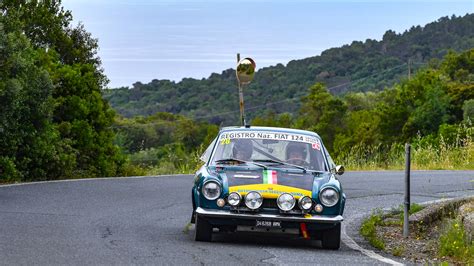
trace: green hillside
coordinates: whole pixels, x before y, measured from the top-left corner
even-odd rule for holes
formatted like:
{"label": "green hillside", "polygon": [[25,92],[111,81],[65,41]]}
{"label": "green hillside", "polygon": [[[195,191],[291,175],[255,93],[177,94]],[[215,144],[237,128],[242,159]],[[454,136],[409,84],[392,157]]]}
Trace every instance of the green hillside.
{"label": "green hillside", "polygon": [[[474,69],[474,48],[460,53],[450,52],[441,60],[424,67],[411,76],[379,92],[349,92],[342,97],[332,95],[322,83],[317,83],[310,87],[307,94],[298,101],[301,106],[297,114],[293,115],[288,113],[278,114],[271,113],[253,118],[251,124],[257,126],[272,126],[310,130],[319,134],[336,162],[343,164],[349,169],[403,169],[405,163],[404,154],[404,144],[408,142],[413,146],[413,169],[474,169]],[[117,142],[129,157],[131,162],[144,172],[134,172],[134,174],[187,173],[197,169],[200,164],[199,156],[217,133],[218,126],[207,123],[194,121],[184,116],[167,113],[157,113],[148,117],[118,118],[114,126],[117,133]]]}
{"label": "green hillside", "polygon": [[[296,112],[300,106],[300,98],[308,93],[308,88],[317,82],[323,82],[333,94],[342,94],[349,91],[376,91],[392,85],[408,74],[408,60],[412,61],[412,69],[415,71],[433,58],[442,58],[450,50],[461,51],[474,47],[474,13],[460,17],[443,17],[422,27],[414,26],[402,33],[396,33],[388,29],[381,41],[368,39],[364,42],[355,40],[352,44],[326,50],[321,55],[289,62],[286,66],[281,64],[260,69],[255,75],[255,79],[245,92],[245,98],[248,116],[252,118],[265,112]],[[168,112],[185,115],[218,124],[236,124],[238,116],[238,97],[234,70],[228,69],[219,74],[213,73],[209,78],[201,80],[186,78],[179,82],[164,80],[154,80],[147,84],[136,82],[132,88],[109,89],[104,91],[104,96],[118,113],[126,117],[141,115],[149,115],[159,112]]]}

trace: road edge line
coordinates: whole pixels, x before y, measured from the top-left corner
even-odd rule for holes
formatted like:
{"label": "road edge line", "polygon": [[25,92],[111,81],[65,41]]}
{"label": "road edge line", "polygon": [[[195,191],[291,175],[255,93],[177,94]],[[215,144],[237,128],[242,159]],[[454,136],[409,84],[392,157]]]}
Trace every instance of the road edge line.
{"label": "road edge line", "polygon": [[[354,250],[358,251],[367,256],[371,258],[382,262],[385,263],[393,265],[404,265],[404,264],[381,255],[372,250],[369,250],[362,247],[353,240],[346,232],[346,228],[345,223],[342,223],[342,241],[345,245]],[[359,218],[366,215],[360,215],[354,218]]]}
{"label": "road edge line", "polygon": [[141,176],[137,176],[115,177],[106,177],[88,178],[68,179],[54,180],[40,181],[28,182],[20,183],[6,184],[0,185],[0,188],[7,187],[11,187],[29,185],[45,184],[52,183],[73,182],[88,181],[107,180],[128,179],[141,179],[148,178],[169,177],[187,175],[194,175],[192,174],[169,174],[165,175],[159,175]]}

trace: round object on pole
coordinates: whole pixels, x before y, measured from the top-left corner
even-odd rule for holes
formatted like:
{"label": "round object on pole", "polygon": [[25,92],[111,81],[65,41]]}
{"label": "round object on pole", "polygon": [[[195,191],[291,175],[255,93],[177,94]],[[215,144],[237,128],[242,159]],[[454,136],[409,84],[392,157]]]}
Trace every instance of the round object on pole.
{"label": "round object on pole", "polygon": [[236,72],[237,78],[240,84],[246,84],[250,83],[253,79],[255,72],[256,65],[254,60],[250,58],[245,58],[241,60],[240,60],[237,65]]}

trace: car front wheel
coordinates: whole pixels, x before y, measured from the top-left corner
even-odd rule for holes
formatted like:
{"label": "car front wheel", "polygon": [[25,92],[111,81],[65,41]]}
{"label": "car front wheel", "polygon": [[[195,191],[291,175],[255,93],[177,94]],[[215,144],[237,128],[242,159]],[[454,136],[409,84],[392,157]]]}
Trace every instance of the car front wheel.
{"label": "car front wheel", "polygon": [[340,248],[341,225],[339,222],[336,226],[323,232],[322,233],[322,247],[326,249],[331,249],[336,250]]}
{"label": "car front wheel", "polygon": [[206,220],[201,217],[197,214],[195,216],[195,241],[211,242],[212,238],[212,231],[213,229],[210,223]]}

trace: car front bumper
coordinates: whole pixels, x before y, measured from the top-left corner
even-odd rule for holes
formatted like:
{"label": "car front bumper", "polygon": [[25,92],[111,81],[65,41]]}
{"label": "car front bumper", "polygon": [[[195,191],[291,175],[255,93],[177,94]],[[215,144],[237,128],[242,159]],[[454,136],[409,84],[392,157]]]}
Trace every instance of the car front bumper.
{"label": "car front bumper", "polygon": [[304,217],[294,216],[289,216],[273,214],[257,213],[240,213],[232,212],[225,210],[206,209],[199,207],[196,210],[196,214],[202,217],[211,218],[226,219],[239,221],[240,220],[259,220],[278,221],[295,223],[324,224],[335,224],[343,222],[343,217],[340,215],[333,216],[319,215],[314,215],[308,214]]}

